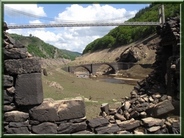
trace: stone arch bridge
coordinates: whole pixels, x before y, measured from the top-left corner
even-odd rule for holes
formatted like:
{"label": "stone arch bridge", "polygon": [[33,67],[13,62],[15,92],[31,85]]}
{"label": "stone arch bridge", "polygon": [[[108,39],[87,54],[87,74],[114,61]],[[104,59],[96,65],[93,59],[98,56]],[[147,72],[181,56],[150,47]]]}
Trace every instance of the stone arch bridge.
{"label": "stone arch bridge", "polygon": [[[109,63],[105,62],[103,63],[95,63],[85,64],[73,66],[68,66],[64,68],[63,69],[68,72],[73,73],[74,73],[77,68],[81,67],[85,69],[91,74],[96,74],[97,71],[99,67],[103,65],[107,65],[114,70],[115,74],[118,70],[125,70],[130,68],[134,66],[135,65],[139,65],[137,64],[132,62],[115,62]],[[143,64],[145,65],[138,64],[140,65],[144,67],[150,67],[150,64]]]}

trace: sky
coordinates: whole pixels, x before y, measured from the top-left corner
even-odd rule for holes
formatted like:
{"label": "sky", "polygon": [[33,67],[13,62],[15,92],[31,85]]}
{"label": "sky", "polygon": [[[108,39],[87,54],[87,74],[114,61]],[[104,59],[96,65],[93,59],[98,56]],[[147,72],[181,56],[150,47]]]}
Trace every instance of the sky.
{"label": "sky", "polygon": [[[123,22],[135,16],[135,15],[139,10],[149,6],[149,2],[148,4],[97,4],[74,4],[69,4],[4,4],[4,20],[8,25],[17,24],[17,25],[24,24],[39,24],[64,23],[78,23],[83,22],[81,23],[87,22],[85,23],[94,22],[104,22],[102,23],[111,22]],[[112,29],[116,26],[101,26],[99,27],[65,27],[43,28],[21,29],[10,29],[6,31],[9,33],[14,33],[26,36],[30,35],[35,36],[48,43],[60,49],[64,49],[81,53],[85,49],[86,45],[98,38],[102,37],[106,34]]]}

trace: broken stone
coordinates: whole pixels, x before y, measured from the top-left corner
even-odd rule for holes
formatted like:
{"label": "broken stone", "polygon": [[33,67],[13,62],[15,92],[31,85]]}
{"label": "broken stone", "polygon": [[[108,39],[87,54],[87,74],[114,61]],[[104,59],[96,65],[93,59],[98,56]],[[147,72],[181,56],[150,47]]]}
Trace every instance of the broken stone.
{"label": "broken stone", "polygon": [[128,111],[125,110],[124,113],[125,118],[128,120],[130,119],[130,115]]}
{"label": "broken stone", "polygon": [[107,103],[103,103],[100,108],[101,108],[101,111],[107,113],[105,114],[109,115],[109,104]]}
{"label": "broken stone", "polygon": [[109,124],[109,125],[101,127],[99,127],[95,128],[96,133],[99,134],[113,134],[119,131],[120,129],[117,124]]}
{"label": "broken stone", "polygon": [[155,100],[157,97],[157,99],[161,98],[161,95],[158,93],[154,94],[152,96]]}
{"label": "broken stone", "polygon": [[73,133],[74,134],[86,134],[84,135],[89,134],[95,134],[89,131],[85,130],[83,131],[81,131]]}
{"label": "broken stone", "polygon": [[149,101],[148,97],[143,97],[144,101],[148,102]]}
{"label": "broken stone", "polygon": [[153,132],[157,131],[162,127],[160,126],[155,126],[151,127],[147,129],[149,132]]}
{"label": "broken stone", "polygon": [[16,109],[16,106],[13,104],[9,105],[4,105],[4,112],[6,112],[11,111]]}
{"label": "broken stone", "polygon": [[145,111],[151,116],[155,116],[156,117],[170,112],[174,110],[174,107],[171,102],[172,101],[166,100],[164,101],[163,101],[155,105],[156,106],[150,109],[151,110]]}
{"label": "broken stone", "polygon": [[133,90],[132,92],[131,90],[130,96],[131,94],[131,98],[136,98],[138,95],[136,91],[137,90]]}
{"label": "broken stone", "polygon": [[143,118],[142,120],[144,125],[145,125],[149,127],[157,125],[157,126],[161,125],[161,127],[164,123],[165,122],[161,119],[150,117],[146,117],[148,118]]}
{"label": "broken stone", "polygon": [[103,117],[97,117],[99,118],[94,118],[87,121],[88,125],[93,128],[101,126],[104,126],[109,124],[108,119],[107,119]]}
{"label": "broken stone", "polygon": [[3,81],[4,85],[3,83],[4,87],[9,87],[13,86],[13,77],[8,75],[3,75]]}
{"label": "broken stone", "polygon": [[125,131],[120,131],[116,133],[118,134],[131,134],[131,132],[124,130]]}
{"label": "broken stone", "polygon": [[32,131],[37,134],[57,134],[57,125],[53,123],[49,122],[45,122],[41,123],[42,124],[32,126]]}
{"label": "broken stone", "polygon": [[117,113],[114,115],[115,119],[118,119],[122,121],[125,121],[127,119],[122,115]]}
{"label": "broken stone", "polygon": [[11,122],[9,123],[9,127],[19,128],[20,127],[28,127],[29,125],[29,121],[28,120],[24,122]]}
{"label": "broken stone", "polygon": [[29,124],[32,125],[36,125],[40,124],[40,122],[35,120],[29,120]]}
{"label": "broken stone", "polygon": [[163,95],[160,99],[160,101],[163,101],[167,99],[167,95]]}
{"label": "broken stone", "polygon": [[141,112],[140,115],[140,117],[145,118],[147,115],[147,113],[145,112]]}
{"label": "broken stone", "polygon": [[132,111],[130,114],[130,118],[135,118],[139,116],[139,112],[135,111]]}
{"label": "broken stone", "polygon": [[2,50],[4,51],[4,58],[7,59],[23,59],[27,57],[26,51],[27,53],[27,48],[12,48],[10,49],[6,49]]}
{"label": "broken stone", "polygon": [[69,122],[75,123],[79,123],[85,121],[86,121],[86,115],[85,117],[74,119],[69,120]]}
{"label": "broken stone", "polygon": [[4,104],[9,104],[13,102],[13,96],[10,94],[5,90],[4,91]]}
{"label": "broken stone", "polygon": [[124,104],[124,109],[127,110],[129,109],[131,105],[130,101],[126,101]]}
{"label": "broken stone", "polygon": [[155,100],[151,97],[153,96],[149,96],[149,101],[152,102]]}
{"label": "broken stone", "polygon": [[136,134],[141,135],[146,133],[146,129],[142,127],[139,127],[134,130],[134,134]]}
{"label": "broken stone", "polygon": [[146,98],[138,98],[138,101],[141,103],[143,103],[148,100],[143,100]]}
{"label": "broken stone", "polygon": [[134,128],[139,127],[141,124],[142,123],[138,120],[136,120],[132,118],[133,119],[129,120],[117,123],[117,124],[121,129],[122,130],[130,130]]}
{"label": "broken stone", "polygon": [[23,122],[25,121],[29,118],[29,114],[24,112],[18,111],[12,111],[4,113],[4,120],[8,122]]}
{"label": "broken stone", "polygon": [[82,123],[61,123],[58,127],[58,133],[61,134],[69,134],[74,133],[79,131],[83,131],[86,130],[87,126],[88,125],[84,122],[80,122]]}
{"label": "broken stone", "polygon": [[116,109],[109,109],[109,115],[113,115],[117,113]]}
{"label": "broken stone", "polygon": [[10,87],[6,89],[8,93],[13,94],[15,93],[15,87],[11,86],[13,87]]}
{"label": "broken stone", "polygon": [[31,133],[28,129],[28,127],[24,127],[12,128],[6,127],[6,129],[5,133],[10,134],[31,134]]}

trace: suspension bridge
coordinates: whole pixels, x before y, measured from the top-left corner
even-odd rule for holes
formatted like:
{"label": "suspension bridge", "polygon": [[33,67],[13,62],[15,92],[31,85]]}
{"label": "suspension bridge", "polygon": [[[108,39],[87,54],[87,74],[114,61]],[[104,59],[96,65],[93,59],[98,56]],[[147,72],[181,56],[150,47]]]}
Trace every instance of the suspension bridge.
{"label": "suspension bridge", "polygon": [[[59,27],[87,27],[92,26],[90,27],[97,26],[156,26],[160,25],[162,26],[164,24],[165,20],[164,9],[164,5],[161,5],[159,9],[159,21],[157,22],[127,22],[119,23],[119,22],[117,23],[113,22],[109,23],[93,22],[94,23],[90,22],[86,22],[88,23],[82,22],[63,23],[47,24],[34,24],[18,25],[9,25],[8,23],[8,28],[11,29],[18,29],[35,28],[42,28]],[[31,15],[32,14],[26,13],[27,15]],[[22,12],[19,11],[15,11],[20,13]]]}

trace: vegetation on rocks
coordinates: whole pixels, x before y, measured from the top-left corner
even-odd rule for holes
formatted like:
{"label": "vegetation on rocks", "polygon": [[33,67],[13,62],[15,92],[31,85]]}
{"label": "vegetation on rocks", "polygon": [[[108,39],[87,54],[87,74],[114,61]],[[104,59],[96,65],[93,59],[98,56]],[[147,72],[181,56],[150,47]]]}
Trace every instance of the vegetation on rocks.
{"label": "vegetation on rocks", "polygon": [[[83,52],[83,54],[87,53],[91,53],[95,51],[104,49],[109,48],[113,49],[118,47],[124,45],[131,43],[140,39],[142,39],[155,32],[155,28],[157,27],[151,26],[136,26],[138,27],[132,26],[118,26],[110,31],[110,32],[101,38],[99,38],[95,40],[87,45]],[[161,4],[151,4],[151,5],[141,10],[132,18],[127,21],[130,22],[156,22],[159,20],[158,15],[158,9],[160,5]],[[180,6],[177,2],[176,4],[164,4],[165,10],[165,14],[166,20],[168,17],[180,15],[179,14],[180,10]]]}

